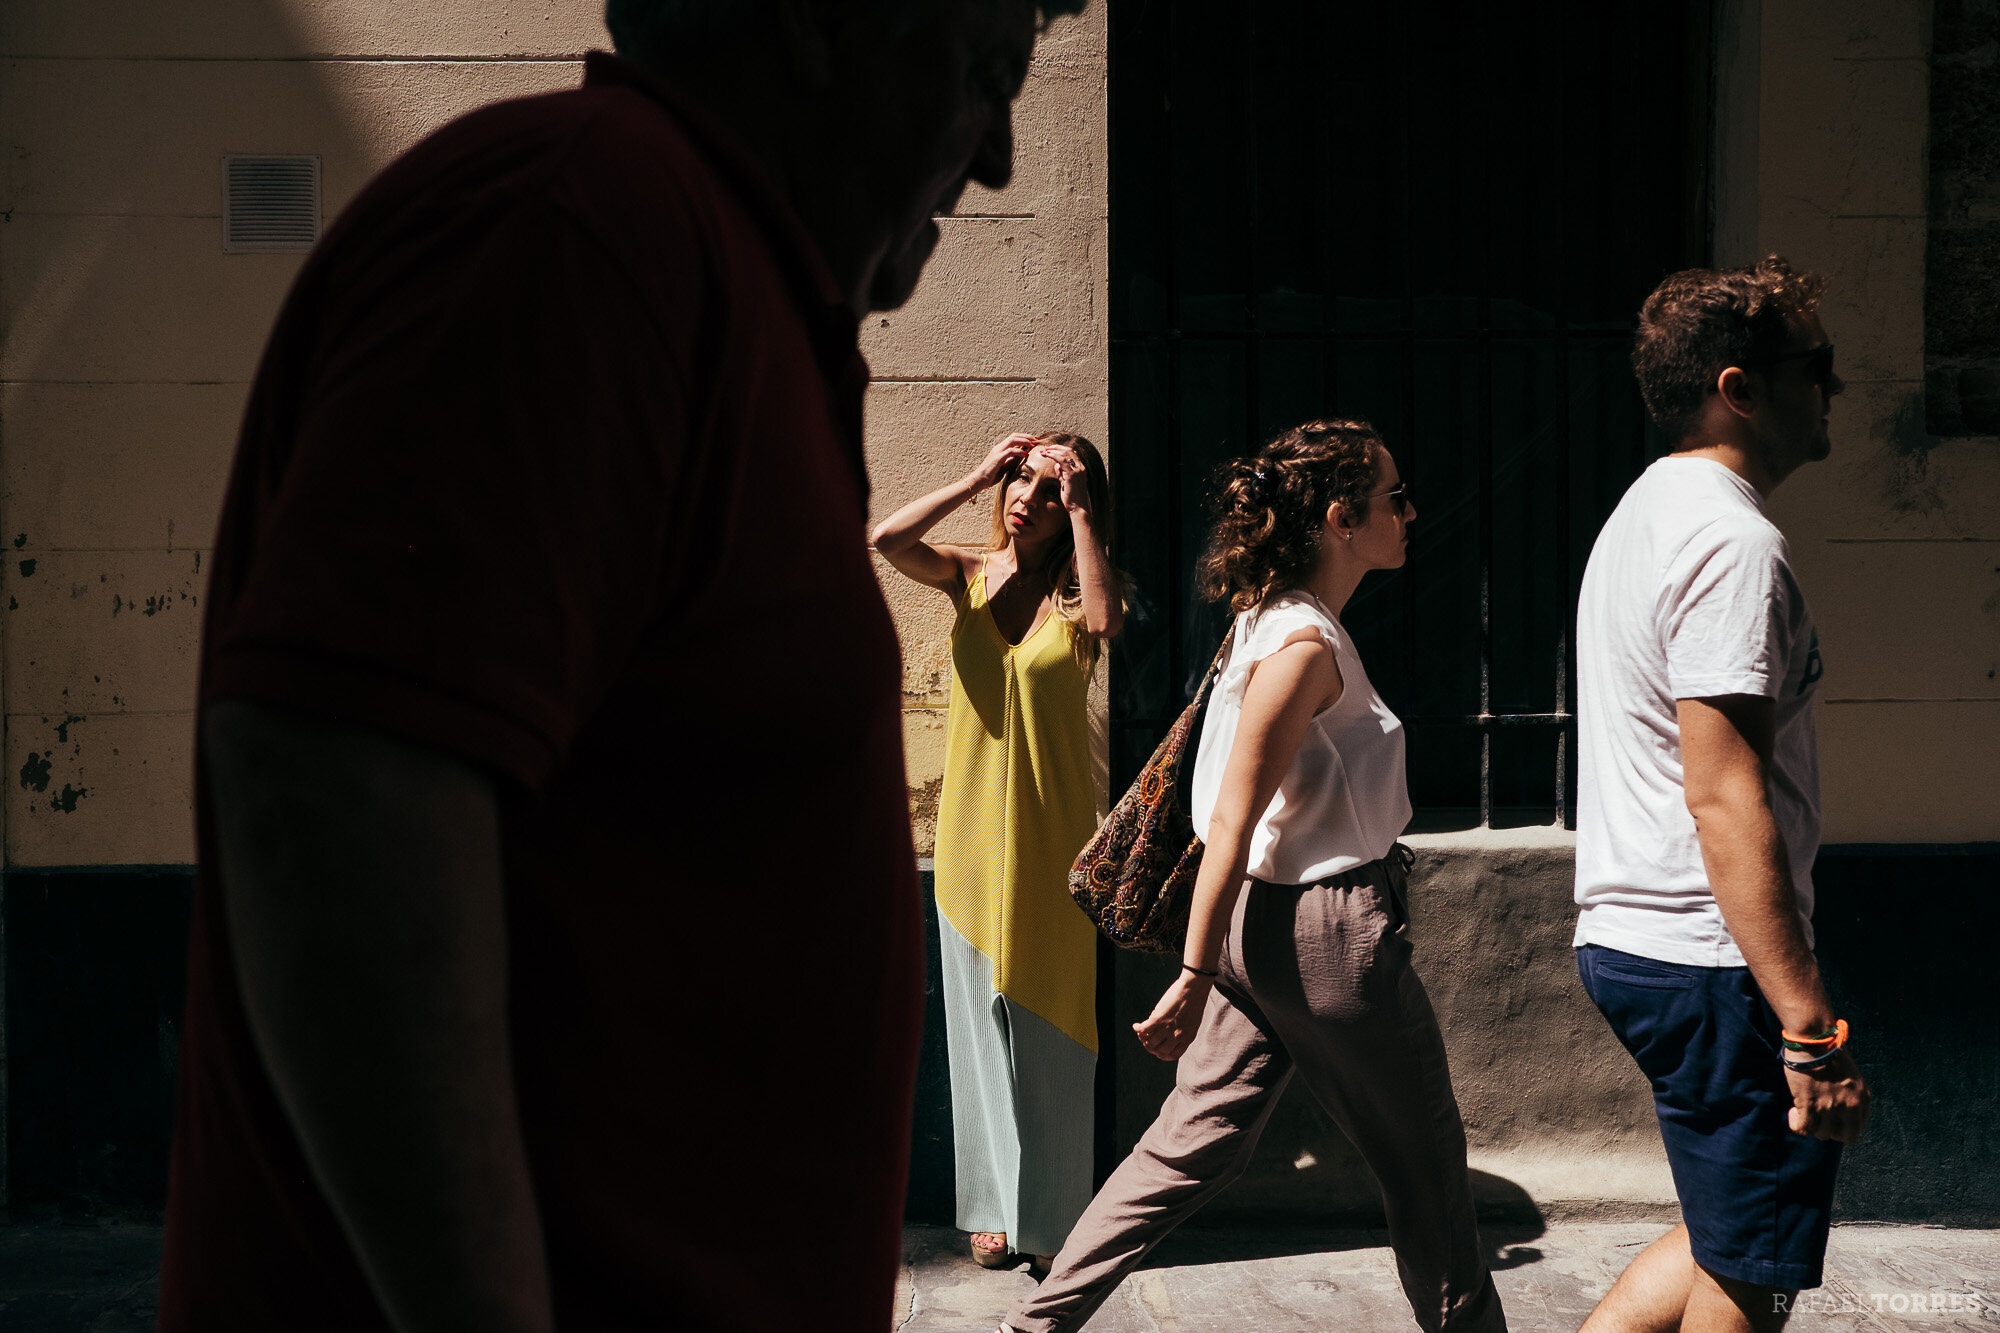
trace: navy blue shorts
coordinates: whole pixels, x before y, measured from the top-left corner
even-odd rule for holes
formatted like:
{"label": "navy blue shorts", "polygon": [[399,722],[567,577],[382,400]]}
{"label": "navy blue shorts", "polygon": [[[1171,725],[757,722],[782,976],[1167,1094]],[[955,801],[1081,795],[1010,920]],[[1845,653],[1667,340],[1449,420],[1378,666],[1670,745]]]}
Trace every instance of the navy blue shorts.
{"label": "navy blue shorts", "polygon": [[1663,1137],[1695,1261],[1716,1275],[1788,1291],[1821,1284],[1840,1143],[1795,1135],[1786,1124],[1792,1098],[1779,1062],[1780,1024],[1746,968],[1716,968],[1659,961],[1592,944],[1576,949],[1583,986],[1651,1083]]}

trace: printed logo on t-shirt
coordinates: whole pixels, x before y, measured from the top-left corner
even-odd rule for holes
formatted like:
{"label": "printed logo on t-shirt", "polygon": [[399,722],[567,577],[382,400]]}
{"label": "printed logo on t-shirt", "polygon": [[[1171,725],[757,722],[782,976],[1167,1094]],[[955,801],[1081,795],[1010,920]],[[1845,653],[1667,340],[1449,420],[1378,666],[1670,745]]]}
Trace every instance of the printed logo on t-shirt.
{"label": "printed logo on t-shirt", "polygon": [[1803,697],[1823,675],[1823,664],[1815,628],[1810,641],[1808,657],[1797,694]]}

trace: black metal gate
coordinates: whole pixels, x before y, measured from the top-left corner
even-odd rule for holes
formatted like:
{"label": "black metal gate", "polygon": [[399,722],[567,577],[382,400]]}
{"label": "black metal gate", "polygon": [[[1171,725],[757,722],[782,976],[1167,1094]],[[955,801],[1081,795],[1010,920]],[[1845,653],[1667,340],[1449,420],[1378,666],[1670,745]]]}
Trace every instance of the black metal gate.
{"label": "black metal gate", "polygon": [[1661,276],[1707,254],[1708,5],[1485,0],[1395,5],[1114,0],[1110,11],[1112,427],[1120,564],[1135,576],[1140,608],[1113,658],[1112,777],[1122,790],[1177,712],[1224,630],[1226,615],[1191,598],[1191,570],[1206,521],[1207,480],[1217,463],[1308,417],[1360,416],[1381,428],[1418,500],[1409,566],[1367,580],[1343,616],[1380,691],[1408,725],[1413,800],[1432,822],[1568,822],[1574,803],[1569,629],[1584,557],[1604,516],[1657,448],[1626,361],[1635,308]]}

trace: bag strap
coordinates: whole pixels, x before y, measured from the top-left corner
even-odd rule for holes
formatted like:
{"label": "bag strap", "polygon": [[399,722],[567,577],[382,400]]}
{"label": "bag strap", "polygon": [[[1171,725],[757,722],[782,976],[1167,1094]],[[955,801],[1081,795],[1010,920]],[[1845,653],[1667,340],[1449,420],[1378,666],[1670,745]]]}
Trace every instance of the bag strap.
{"label": "bag strap", "polygon": [[1199,709],[1221,671],[1235,637],[1235,627],[1233,621],[1230,631],[1224,636],[1215,656],[1190,702],[1190,707]]}

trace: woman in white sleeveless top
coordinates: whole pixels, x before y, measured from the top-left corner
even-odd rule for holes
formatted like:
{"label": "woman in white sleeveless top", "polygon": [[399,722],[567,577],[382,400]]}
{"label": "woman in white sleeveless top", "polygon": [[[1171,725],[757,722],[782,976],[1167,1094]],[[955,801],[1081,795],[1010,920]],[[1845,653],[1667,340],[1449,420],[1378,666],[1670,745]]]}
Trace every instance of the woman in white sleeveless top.
{"label": "woman in white sleeveless top", "polygon": [[1394,460],[1370,426],[1352,421],[1313,421],[1277,437],[1254,458],[1228,464],[1214,529],[1200,568],[1202,594],[1237,611],[1229,653],[1210,702],[1193,771],[1191,814],[1205,844],[1179,976],[1136,1032],[1148,1052],[1178,1064],[1176,1086],[1153,1125],[1084,1212],[1043,1283],[1009,1313],[1001,1329],[1043,1333],[1079,1328],[1158,1240],[1241,1173],[1282,1089],[1295,1071],[1368,1162],[1381,1187],[1400,1278],[1420,1328],[1495,1331],[1506,1326],[1475,1226],[1462,1128],[1434,1015],[1410,961],[1404,881],[1411,854],[1395,841],[1409,818],[1402,726],[1371,685],[1338,616],[1367,572],[1402,565],[1414,511]]}

